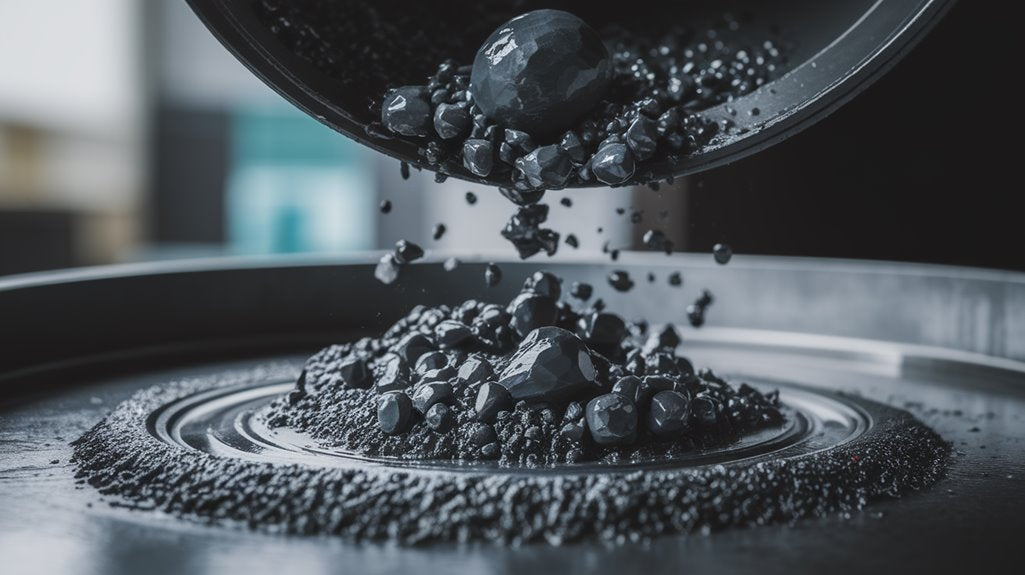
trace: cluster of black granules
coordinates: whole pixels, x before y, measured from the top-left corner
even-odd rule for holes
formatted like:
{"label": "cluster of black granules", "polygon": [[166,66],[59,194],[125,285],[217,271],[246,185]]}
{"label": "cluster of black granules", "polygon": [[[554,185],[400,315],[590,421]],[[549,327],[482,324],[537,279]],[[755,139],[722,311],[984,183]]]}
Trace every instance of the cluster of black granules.
{"label": "cluster of black granules", "polygon": [[251,371],[226,373],[165,384],[136,393],[73,444],[78,477],[121,505],[130,505],[214,524],[243,525],[260,531],[306,535],[331,534],[351,540],[390,540],[410,544],[461,541],[485,541],[502,544],[543,543],[554,545],[584,540],[598,540],[613,544],[648,540],[664,534],[706,533],[712,530],[818,518],[856,511],[875,499],[897,496],[932,485],[944,472],[950,448],[939,436],[906,412],[865,401],[860,402],[873,410],[873,424],[864,434],[836,448],[719,465],[637,470],[566,470],[540,473],[501,472],[481,473],[455,466],[448,470],[369,465],[347,468],[301,464],[282,464],[213,455],[162,441],[149,430],[151,414],[172,402],[201,392],[265,384],[296,376],[295,366],[268,366]]}
{"label": "cluster of black granules", "polygon": [[595,460],[614,461],[668,457],[708,446],[726,444],[753,430],[783,423],[777,393],[764,394],[745,384],[735,389],[709,371],[696,372],[689,361],[676,353],[682,339],[671,325],[652,332],[603,309],[603,304],[577,310],[561,299],[561,280],[549,273],[537,272],[526,281],[523,290],[506,306],[469,301],[457,306],[417,307],[380,337],[329,347],[310,359],[294,390],[274,403],[267,418],[272,426],[286,426],[309,434],[324,444],[365,455],[420,459],[498,460],[502,463],[531,466]]}
{"label": "cluster of black granules", "polygon": [[[582,184],[616,185],[650,181],[644,166],[700,151],[720,130],[729,130],[733,123],[718,124],[705,118],[700,111],[743,95],[773,79],[784,58],[771,40],[757,46],[739,46],[730,41],[737,23],[697,34],[674,31],[655,42],[615,27],[602,31],[601,40],[587,41],[595,32],[580,20],[564,12],[545,10],[525,14],[503,25],[484,43],[472,67],[449,60],[441,64],[425,85],[399,86],[385,95],[381,116],[384,129],[417,142],[424,162],[442,174],[455,173],[462,169],[519,191],[562,188]],[[580,94],[579,85],[598,93]]]}

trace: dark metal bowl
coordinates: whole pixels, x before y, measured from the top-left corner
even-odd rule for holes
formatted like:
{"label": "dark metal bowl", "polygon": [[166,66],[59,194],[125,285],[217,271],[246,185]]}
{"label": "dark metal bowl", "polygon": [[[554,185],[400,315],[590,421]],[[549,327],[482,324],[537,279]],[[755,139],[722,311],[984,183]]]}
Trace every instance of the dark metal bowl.
{"label": "dark metal bowl", "polygon": [[[644,171],[656,180],[698,172],[742,158],[774,144],[815,123],[859,93],[893,66],[942,16],[954,0],[839,0],[828,2],[809,0],[706,2],[635,2],[627,16],[603,3],[564,0],[560,2],[518,2],[518,10],[554,4],[575,12],[596,25],[611,23],[640,31],[657,30],[666,22],[706,22],[727,11],[752,16],[752,33],[760,33],[778,25],[796,45],[786,75],[729,105],[738,112],[734,117],[721,105],[707,111],[711,118],[733,120],[744,134],[722,137],[706,150],[675,162],[656,163]],[[411,40],[382,40],[369,25],[358,29],[356,36],[330,48],[339,61],[356,62],[360,78],[343,78],[324,72],[280,42],[259,15],[260,2],[249,0],[187,0],[205,24],[250,70],[296,106],[328,126],[372,148],[410,164],[430,170],[419,155],[417,142],[366,130],[369,124],[379,119],[368,103],[380,100],[387,86],[422,83],[438,62],[422,63],[414,56],[423,51],[424,36],[438,35],[439,52],[469,62],[486,35],[510,15],[511,2],[492,2],[494,18],[464,22],[460,16],[466,3],[437,0],[416,3],[418,18],[393,22]],[[327,17],[324,6],[396,14],[410,9],[410,3],[345,1],[333,2],[299,1],[313,18]],[[458,167],[451,176],[487,184],[503,183],[479,178]],[[360,66],[370,53],[381,55],[370,73]],[[304,46],[316,51],[319,38],[303,38]]]}

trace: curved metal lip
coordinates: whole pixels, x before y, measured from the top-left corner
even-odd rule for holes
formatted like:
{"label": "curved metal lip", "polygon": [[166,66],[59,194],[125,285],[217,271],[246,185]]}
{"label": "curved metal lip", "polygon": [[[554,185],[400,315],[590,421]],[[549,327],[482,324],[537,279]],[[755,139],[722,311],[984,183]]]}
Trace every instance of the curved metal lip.
{"label": "curved metal lip", "polygon": [[[219,271],[330,266],[374,265],[386,251],[366,251],[341,254],[302,254],[208,257],[116,264],[25,273],[0,277],[0,297],[3,292],[55,285],[133,277],[175,274],[193,274]],[[977,267],[954,266],[941,264],[877,260],[783,256],[758,256],[740,255],[731,264],[754,269],[808,270],[811,266],[820,271],[845,270],[913,276],[963,277],[1025,284],[1025,272]],[[679,252],[668,258],[662,253],[630,252],[629,261],[612,264],[607,257],[596,255],[561,255],[546,261],[546,265],[618,267],[670,267],[684,265],[691,268],[718,268],[706,254]],[[510,260],[507,252],[465,251],[449,251],[427,253],[415,266],[440,264],[450,257],[458,257],[463,264],[471,265],[497,261],[500,265],[531,266],[531,261]]]}
{"label": "curved metal lip", "polygon": [[667,458],[656,458],[617,462],[591,462],[528,468],[485,462],[417,460],[365,455],[316,445],[311,438],[295,432],[271,430],[261,423],[260,414],[268,401],[292,388],[292,382],[261,382],[200,392],[170,402],[152,413],[147,420],[148,433],[165,443],[200,453],[279,464],[294,464],[346,468],[376,467],[411,473],[432,473],[537,475],[542,474],[571,475],[602,473],[619,474],[641,471],[665,471],[694,469],[720,465],[750,464],[772,456],[802,457],[850,443],[873,427],[874,419],[870,410],[853,398],[794,384],[765,380],[758,385],[779,387],[783,393],[786,422],[782,425],[757,431],[733,443]]}
{"label": "curved metal lip", "polygon": [[[738,113],[730,115],[725,104],[704,111],[712,118],[733,120],[740,135],[721,136],[700,153],[682,158],[677,162],[650,165],[626,185],[689,175],[730,163],[774,145],[820,121],[864,90],[889,70],[912,49],[957,0],[921,0],[912,4],[896,0],[878,0],[849,29],[821,51],[780,78],[727,105]],[[230,6],[232,0],[186,0],[207,27],[250,71],[292,104],[327,126],[377,151],[422,169],[435,170],[421,161],[416,142],[367,132],[364,125],[330,99],[327,78],[297,57],[286,63],[266,49]],[[459,167],[446,175],[465,181],[489,185],[506,184],[478,177]],[[600,187],[593,183],[573,187]],[[314,81],[325,86],[322,90],[314,86]]]}

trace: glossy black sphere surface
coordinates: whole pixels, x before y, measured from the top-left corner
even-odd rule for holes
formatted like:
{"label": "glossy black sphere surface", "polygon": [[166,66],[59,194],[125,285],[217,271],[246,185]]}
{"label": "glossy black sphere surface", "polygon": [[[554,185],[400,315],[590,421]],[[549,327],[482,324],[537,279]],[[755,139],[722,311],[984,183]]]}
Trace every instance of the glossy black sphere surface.
{"label": "glossy black sphere surface", "polygon": [[597,105],[605,95],[611,80],[611,65],[608,51],[596,31],[579,18],[564,11],[546,9],[526,13],[503,24],[488,38],[476,55],[471,76],[471,92],[475,103],[490,118],[500,124],[541,137],[556,137],[572,126],[573,122]]}

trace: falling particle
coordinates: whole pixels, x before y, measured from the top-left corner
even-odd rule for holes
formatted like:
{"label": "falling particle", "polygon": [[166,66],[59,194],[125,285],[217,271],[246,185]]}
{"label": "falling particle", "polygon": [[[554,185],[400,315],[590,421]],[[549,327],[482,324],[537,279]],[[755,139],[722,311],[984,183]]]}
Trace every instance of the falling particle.
{"label": "falling particle", "polygon": [[668,281],[669,285],[675,287],[679,287],[683,285],[683,280],[682,276],[680,272],[673,272],[668,276]]}
{"label": "falling particle", "polygon": [[448,228],[442,223],[437,223],[433,228],[432,238],[436,241],[440,240],[445,234]]}
{"label": "falling particle", "polygon": [[382,256],[375,269],[374,275],[378,281],[387,285],[395,282],[398,278],[400,270],[400,266],[393,253],[388,253]]}
{"label": "falling particle", "polygon": [[713,248],[713,255],[716,262],[722,265],[726,264],[731,260],[733,253],[729,245],[725,244],[716,244]]}
{"label": "falling particle", "polygon": [[610,273],[608,277],[608,282],[616,291],[623,292],[628,292],[634,287],[634,283],[626,271],[617,270]]}
{"label": "falling particle", "polygon": [[656,275],[652,272],[648,272],[647,277],[649,283],[655,283],[656,279]]}
{"label": "falling particle", "polygon": [[478,199],[476,194],[472,191],[468,191],[465,196],[466,202],[471,206],[476,204]]}
{"label": "falling particle", "polygon": [[392,202],[389,200],[383,200],[380,204],[380,212],[383,214],[389,214],[392,210]]}
{"label": "falling particle", "polygon": [[579,248],[579,241],[577,237],[573,234],[568,234],[565,239],[565,243],[575,249]]}
{"label": "falling particle", "polygon": [[496,264],[492,262],[487,264],[484,274],[485,283],[489,287],[493,287],[500,283],[502,279],[502,269]]}
{"label": "falling particle", "polygon": [[618,261],[620,253],[620,249],[614,249],[610,251],[610,256],[612,261]]}
{"label": "falling particle", "polygon": [[622,215],[625,214],[625,208],[619,207],[620,208],[616,208],[616,212],[618,215]]}
{"label": "falling particle", "polygon": [[457,258],[453,257],[445,260],[443,267],[445,271],[450,272],[455,270],[459,266],[460,262]]}
{"label": "falling particle", "polygon": [[418,245],[403,238],[396,243],[394,252],[395,260],[400,264],[405,264],[413,262],[420,259],[424,256],[424,250]]}
{"label": "falling particle", "polygon": [[699,328],[703,326],[705,322],[705,317],[708,309],[715,300],[709,290],[703,290],[702,295],[691,305],[687,307],[686,311],[689,323],[695,328]]}
{"label": "falling particle", "polygon": [[405,162],[400,162],[400,173],[403,180],[408,180],[410,177],[410,168],[409,164]]}
{"label": "falling particle", "polygon": [[674,248],[674,243],[666,237],[664,233],[660,230],[652,229],[645,233],[642,240],[646,247],[651,249],[664,251],[667,255],[671,255]]}
{"label": "falling particle", "polygon": [[436,172],[434,178],[436,183],[440,184],[443,183],[448,180],[448,175],[440,172]]}
{"label": "falling particle", "polygon": [[563,197],[560,201],[561,205],[562,205],[568,208],[568,207],[572,207],[573,203],[571,199],[567,197]]}
{"label": "falling particle", "polygon": [[603,232],[603,228],[602,227],[598,227],[597,229],[597,233],[600,234],[604,233]]}
{"label": "falling particle", "polygon": [[571,288],[570,295],[579,300],[584,301],[589,300],[593,293],[593,288],[590,284],[583,282],[574,282]]}

